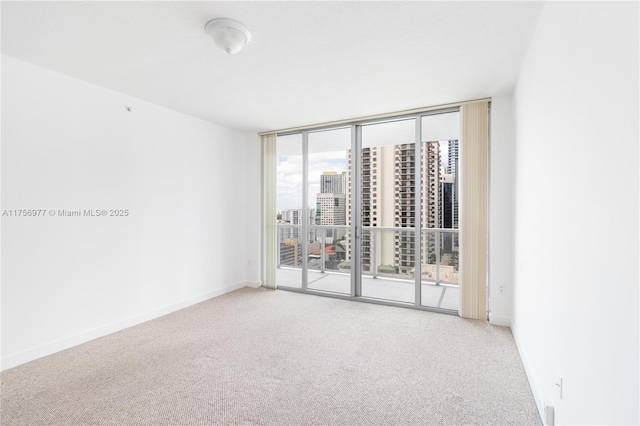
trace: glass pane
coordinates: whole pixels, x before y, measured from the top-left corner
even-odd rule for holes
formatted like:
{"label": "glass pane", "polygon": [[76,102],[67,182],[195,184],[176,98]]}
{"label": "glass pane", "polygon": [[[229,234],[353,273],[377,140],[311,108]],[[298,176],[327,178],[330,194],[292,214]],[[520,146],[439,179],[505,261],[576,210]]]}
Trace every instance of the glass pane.
{"label": "glass pane", "polygon": [[459,305],[458,272],[458,170],[459,152],[458,148],[459,128],[459,112],[426,116],[422,118],[422,128],[421,143],[422,151],[421,184],[422,190],[421,199],[423,216],[421,226],[423,254],[421,259],[422,305],[457,310]]}
{"label": "glass pane", "polygon": [[440,274],[439,278],[441,283],[453,284],[458,285],[459,281],[458,273],[459,257],[459,247],[458,230],[452,230],[450,231],[444,231],[440,232]]}
{"label": "glass pane", "polygon": [[415,297],[414,276],[416,258],[414,227],[415,205],[415,119],[402,120],[362,126],[362,150],[361,195],[362,209],[361,222],[363,231],[361,240],[362,260],[362,296],[413,303]]}
{"label": "glass pane", "polygon": [[435,114],[422,117],[421,127],[422,133],[421,141],[429,141],[452,140],[459,140],[460,124],[460,113],[457,111],[453,112]]}
{"label": "glass pane", "polygon": [[310,244],[309,254],[308,287],[310,289],[346,294],[350,294],[351,284],[351,263],[346,257],[346,242],[350,237],[350,232],[344,227],[337,228],[323,228],[311,231],[314,235],[315,241]]}
{"label": "glass pane", "polygon": [[302,288],[302,234],[302,177],[303,171],[302,164],[302,134],[296,134],[277,138],[276,145],[276,189],[277,227],[277,254],[278,267],[276,271],[276,281],[278,286],[284,286]]}
{"label": "glass pane", "polygon": [[350,236],[348,231],[349,191],[350,181],[347,164],[351,146],[351,128],[343,128],[308,133],[308,162],[309,234],[307,239],[308,249],[308,288],[347,294],[351,293],[350,262],[349,250]]}

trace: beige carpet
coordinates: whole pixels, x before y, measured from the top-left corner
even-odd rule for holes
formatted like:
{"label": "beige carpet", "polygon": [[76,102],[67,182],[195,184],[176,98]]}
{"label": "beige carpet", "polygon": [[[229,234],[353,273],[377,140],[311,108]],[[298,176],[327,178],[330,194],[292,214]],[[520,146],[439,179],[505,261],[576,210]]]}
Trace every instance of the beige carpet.
{"label": "beige carpet", "polygon": [[523,368],[509,329],[447,315],[262,289],[244,289],[1,373],[1,424],[6,425],[83,425],[87,424],[140,425],[242,424],[247,425],[394,425],[425,424],[534,425],[541,424]]}

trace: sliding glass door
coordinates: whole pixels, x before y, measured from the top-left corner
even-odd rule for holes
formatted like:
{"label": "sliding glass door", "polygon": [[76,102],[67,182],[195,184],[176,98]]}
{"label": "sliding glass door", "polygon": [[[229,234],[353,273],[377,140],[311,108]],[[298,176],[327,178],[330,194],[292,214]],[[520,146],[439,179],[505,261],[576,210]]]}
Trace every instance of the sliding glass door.
{"label": "sliding glass door", "polygon": [[458,310],[460,296],[458,275],[459,233],[458,209],[459,201],[458,178],[459,164],[459,134],[460,122],[459,111],[430,115],[421,117],[420,133],[422,164],[420,199],[422,215],[421,226],[421,288],[420,305],[429,307]]}
{"label": "sliding glass door", "polygon": [[278,137],[276,143],[276,196],[277,218],[276,239],[277,261],[276,282],[278,286],[296,288],[303,288],[303,278],[302,269],[305,264],[303,253],[304,243],[302,224],[304,215],[302,207],[304,198],[302,182],[303,172],[303,146],[301,133]]}
{"label": "sliding glass door", "polygon": [[277,260],[276,282],[279,288],[436,310],[458,311],[458,201],[457,176],[459,117],[457,109],[406,116],[390,120],[358,123],[347,126],[316,129],[278,136],[277,141]]}
{"label": "sliding glass door", "polygon": [[415,285],[416,235],[415,226],[416,220],[415,117],[401,120],[363,125],[361,133],[360,182],[361,213],[360,217],[361,235],[361,296],[408,303],[415,303]]}
{"label": "sliding glass door", "polygon": [[348,295],[351,294],[350,259],[347,242],[351,239],[350,223],[347,212],[348,185],[351,181],[351,170],[348,163],[351,146],[351,129],[348,127],[308,133],[307,192],[309,215],[307,235],[308,249],[307,287],[310,289]]}

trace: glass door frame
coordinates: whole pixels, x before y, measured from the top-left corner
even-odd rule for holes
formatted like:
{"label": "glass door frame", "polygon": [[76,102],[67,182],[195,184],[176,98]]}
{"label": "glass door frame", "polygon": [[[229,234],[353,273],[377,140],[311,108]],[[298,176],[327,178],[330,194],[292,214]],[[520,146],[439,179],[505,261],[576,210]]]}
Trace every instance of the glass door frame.
{"label": "glass door frame", "polygon": [[[391,116],[387,118],[360,120],[353,121],[343,124],[331,124],[324,126],[314,126],[307,129],[278,133],[277,137],[298,134],[302,135],[302,218],[301,231],[305,242],[308,238],[310,228],[307,219],[309,217],[308,192],[309,179],[308,175],[309,167],[308,163],[309,153],[308,139],[309,133],[338,129],[351,128],[351,201],[352,205],[350,231],[354,242],[351,246],[350,287],[350,295],[308,288],[308,244],[302,244],[301,250],[302,262],[302,282],[300,288],[278,285],[278,289],[349,300],[355,300],[370,303],[409,308],[457,315],[459,311],[455,310],[422,305],[422,189],[422,169],[421,165],[422,151],[422,117],[459,112],[460,106],[444,108]],[[362,296],[362,249],[361,244],[363,229],[361,221],[362,205],[361,181],[362,177],[362,127],[366,126],[404,120],[413,119],[415,128],[414,143],[414,169],[421,174],[415,177],[414,192],[420,195],[415,197],[414,224],[413,230],[414,234],[415,270],[414,286],[415,290],[414,302],[410,303]],[[408,226],[407,232],[412,232]]]}

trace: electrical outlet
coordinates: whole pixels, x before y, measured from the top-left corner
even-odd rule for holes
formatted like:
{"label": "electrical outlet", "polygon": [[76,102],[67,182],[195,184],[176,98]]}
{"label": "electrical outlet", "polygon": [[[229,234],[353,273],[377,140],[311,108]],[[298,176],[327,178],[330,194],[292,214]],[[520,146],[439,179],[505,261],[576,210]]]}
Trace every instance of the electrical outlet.
{"label": "electrical outlet", "polygon": [[555,384],[558,389],[560,401],[561,400],[563,399],[563,379],[562,377],[558,377]]}
{"label": "electrical outlet", "polygon": [[545,425],[548,426],[554,426],[554,407],[552,406],[547,405],[544,407],[545,413]]}

